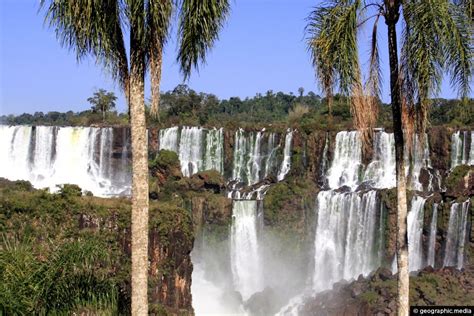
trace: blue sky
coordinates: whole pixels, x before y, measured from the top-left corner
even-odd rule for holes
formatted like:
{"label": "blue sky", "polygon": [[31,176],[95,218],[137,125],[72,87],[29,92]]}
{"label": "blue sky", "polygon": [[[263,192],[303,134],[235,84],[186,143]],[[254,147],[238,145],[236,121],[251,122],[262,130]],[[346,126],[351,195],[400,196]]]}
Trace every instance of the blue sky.
{"label": "blue sky", "polygon": [[[319,92],[306,48],[304,38],[305,19],[313,7],[321,1],[312,0],[233,0],[232,5],[232,12],[219,40],[208,57],[207,64],[201,67],[199,73],[194,73],[188,83],[195,90],[217,94],[220,98],[253,96],[257,93],[269,90],[297,93],[298,87],[304,87],[306,91]],[[39,0],[0,0],[0,114],[15,114],[39,111],[82,111],[90,107],[86,100],[95,89],[102,88],[115,91],[119,96],[118,109],[122,112],[125,108],[125,102],[121,92],[110,78],[91,58],[77,64],[74,53],[60,47],[53,31],[44,26],[42,13],[38,14]],[[171,39],[165,50],[162,84],[162,91],[170,90],[183,81],[175,61],[176,51],[176,43]],[[388,65],[386,45],[380,45],[384,78],[383,99],[388,102]],[[449,98],[457,96],[445,82],[440,96]],[[380,39],[385,43],[386,25],[381,21],[379,28]],[[360,38],[369,39],[370,28],[361,30]],[[367,52],[367,45],[363,43],[360,48],[362,53]]]}

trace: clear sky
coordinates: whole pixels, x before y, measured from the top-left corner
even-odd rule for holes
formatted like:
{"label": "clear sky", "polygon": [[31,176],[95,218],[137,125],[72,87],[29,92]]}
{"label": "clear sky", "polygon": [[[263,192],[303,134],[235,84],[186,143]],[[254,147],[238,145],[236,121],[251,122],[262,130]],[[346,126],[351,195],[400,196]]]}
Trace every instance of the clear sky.
{"label": "clear sky", "polygon": [[[263,93],[268,90],[297,93],[298,87],[304,87],[305,91],[319,92],[306,48],[304,38],[305,19],[313,6],[319,4],[320,0],[233,0],[231,14],[219,40],[208,57],[207,64],[202,67],[199,73],[194,73],[188,83],[194,90],[216,94],[220,98],[253,96],[259,92]],[[82,111],[90,107],[86,100],[95,89],[102,88],[113,90],[119,95],[118,108],[122,112],[125,108],[125,102],[121,92],[104,71],[91,58],[78,64],[73,53],[61,47],[56,39],[54,32],[43,25],[43,12],[38,14],[39,0],[0,0],[0,114],[19,114],[25,112],[46,111]],[[176,53],[176,43],[171,39],[165,50],[162,83],[162,91],[170,90],[182,81],[175,59]],[[384,101],[388,101],[388,62],[385,44],[380,46],[384,78],[383,97]],[[443,84],[441,96],[446,98],[457,97],[448,84]],[[382,44],[386,42],[386,27],[382,20],[379,27],[379,33]],[[368,39],[370,32],[369,28],[360,32],[361,39]],[[363,43],[360,48],[362,53],[368,52],[367,46]],[[363,59],[361,64],[366,65]]]}

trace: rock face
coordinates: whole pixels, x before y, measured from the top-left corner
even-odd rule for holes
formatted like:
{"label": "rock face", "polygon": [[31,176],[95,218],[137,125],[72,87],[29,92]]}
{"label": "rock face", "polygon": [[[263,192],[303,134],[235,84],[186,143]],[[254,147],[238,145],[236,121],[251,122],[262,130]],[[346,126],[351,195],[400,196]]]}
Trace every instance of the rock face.
{"label": "rock face", "polygon": [[446,179],[446,196],[456,199],[457,198],[462,197],[466,198],[474,195],[474,166],[459,165],[452,171]]}
{"label": "rock face", "polygon": [[432,127],[427,134],[428,136],[428,141],[430,145],[430,157],[431,163],[433,168],[439,171],[442,177],[444,178],[449,170],[450,166],[450,156],[451,148],[450,144],[451,140],[450,141],[452,131],[449,129],[441,127]]}
{"label": "rock face", "polygon": [[[390,270],[380,268],[365,279],[361,277],[356,281],[348,284],[340,283],[334,285],[333,289],[319,294],[315,297],[307,299],[301,309],[299,315],[396,315],[396,275],[392,275]],[[410,305],[422,306],[431,305],[472,305],[474,301],[474,281],[472,272],[457,270],[453,268],[446,268],[436,271],[430,268],[425,268],[418,276],[410,278]]]}

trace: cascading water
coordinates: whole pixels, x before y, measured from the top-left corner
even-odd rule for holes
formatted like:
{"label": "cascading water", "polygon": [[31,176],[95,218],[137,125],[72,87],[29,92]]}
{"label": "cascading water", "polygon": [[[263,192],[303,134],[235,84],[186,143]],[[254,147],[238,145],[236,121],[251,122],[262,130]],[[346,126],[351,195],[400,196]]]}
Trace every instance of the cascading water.
{"label": "cascading water", "polygon": [[179,145],[179,131],[178,127],[170,127],[172,128],[162,129],[159,132],[159,149],[174,151],[174,152],[178,153]]}
{"label": "cascading water", "polygon": [[0,176],[4,177],[11,180],[20,180],[18,179],[28,180],[30,172],[30,147],[32,132],[32,128],[29,126],[0,126],[0,144],[3,149],[0,153]]}
{"label": "cascading water", "polygon": [[436,236],[437,231],[438,209],[439,205],[435,202],[433,205],[432,212],[433,210],[430,226],[430,232],[428,248],[427,265],[433,267],[435,266]]}
{"label": "cascading water", "polygon": [[269,152],[266,159],[265,164],[265,168],[264,177],[266,177],[271,174],[273,173],[276,163],[276,157],[279,147],[277,143],[277,134],[275,133],[270,133],[270,134],[268,138],[268,143],[267,147]]}
{"label": "cascading water", "polygon": [[30,181],[37,189],[46,187],[55,192],[57,185],[68,183],[77,184],[84,190],[90,191],[97,196],[105,196],[129,194],[130,188],[130,183],[116,183],[114,174],[124,173],[124,170],[112,170],[112,156],[113,128],[70,127],[22,126],[0,126],[0,143],[11,150],[2,151],[0,158],[1,163],[0,176],[13,180],[21,179]]}
{"label": "cascading water", "polygon": [[243,299],[246,300],[254,293],[263,290],[263,278],[262,263],[260,257],[258,238],[258,214],[257,201],[252,200],[233,201],[233,221],[231,231],[231,264],[234,284],[234,288],[241,293]]}
{"label": "cascading water", "polygon": [[313,289],[317,292],[331,288],[332,284],[342,279],[349,280],[356,277],[360,274],[366,275],[373,270],[380,264],[380,260],[376,243],[377,235],[380,231],[378,227],[377,214],[378,209],[377,205],[376,192],[372,191],[362,194],[356,193],[337,193],[333,191],[323,191],[318,194],[317,205],[318,210],[315,243],[315,261],[313,279]]}
{"label": "cascading water", "polygon": [[423,222],[423,211],[426,200],[425,198],[418,196],[414,196],[411,203],[411,207],[407,217],[408,241],[409,265],[409,271],[417,271],[423,268],[423,251],[422,244]]}
{"label": "cascading water", "polygon": [[286,134],[285,140],[284,153],[284,158],[279,172],[277,177],[278,181],[280,181],[284,179],[286,175],[290,170],[291,166],[291,146],[293,134],[293,133],[294,132],[289,129]]}
{"label": "cascading water", "polygon": [[206,136],[206,145],[204,157],[204,170],[215,170],[224,175],[223,151],[224,137],[222,128],[218,129],[214,129],[208,130]]}
{"label": "cascading water", "polygon": [[[467,164],[474,165],[474,131],[471,131],[470,136],[468,131],[457,131],[452,134],[451,139],[451,167],[452,169],[459,165],[463,165]],[[469,137],[471,141],[469,142]]]}
{"label": "cascading water", "polygon": [[469,200],[462,203],[453,203],[451,206],[447,235],[446,239],[445,254],[443,266],[454,266],[460,269],[463,267],[464,251],[464,247],[466,238],[467,222],[468,213],[470,204]]}
{"label": "cascading water", "polygon": [[379,131],[375,133],[374,146],[374,156],[372,161],[368,165],[364,174],[364,181],[368,181],[373,188],[390,188],[396,185],[395,151],[395,142],[393,133],[387,133],[383,131]]}
{"label": "cascading water", "polygon": [[181,170],[184,176],[188,177],[198,172],[209,170],[216,170],[222,174],[224,173],[223,160],[223,148],[224,144],[223,129],[204,129],[200,127],[185,127],[173,127],[160,130],[159,135],[159,149],[171,150],[177,153],[181,164]]}
{"label": "cascading water", "polygon": [[362,144],[358,132],[354,131],[348,132],[337,132],[334,154],[334,159],[330,168],[328,171],[327,177],[329,186],[332,189],[338,188],[343,186],[347,186],[354,190],[359,183],[359,176],[362,166],[361,158],[362,160]]}
{"label": "cascading water", "polygon": [[183,175],[188,177],[195,173],[203,170],[203,154],[202,150],[203,146],[203,130],[199,127],[183,127],[181,131],[179,146],[179,159],[181,163],[181,168]]}
{"label": "cascading water", "polygon": [[474,165],[474,131],[471,131],[471,141],[470,146],[469,161],[469,165]]}

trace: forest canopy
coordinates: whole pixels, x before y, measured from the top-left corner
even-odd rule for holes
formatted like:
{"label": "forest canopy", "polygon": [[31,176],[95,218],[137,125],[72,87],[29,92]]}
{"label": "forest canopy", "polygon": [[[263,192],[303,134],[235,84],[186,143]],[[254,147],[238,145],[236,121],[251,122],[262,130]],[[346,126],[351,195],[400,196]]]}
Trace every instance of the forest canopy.
{"label": "forest canopy", "polygon": [[[220,99],[212,93],[197,92],[186,85],[182,84],[170,91],[162,92],[160,103],[161,114],[157,120],[147,114],[149,126],[191,125],[237,127],[253,127],[266,126],[283,127],[292,126],[306,131],[331,128],[339,129],[352,128],[352,122],[348,98],[341,95],[335,95],[333,107],[333,123],[331,127],[327,126],[328,116],[327,99],[311,91],[305,93],[303,88],[298,89],[297,95],[291,93],[269,91],[242,99],[238,97],[231,97],[227,99]],[[120,113],[110,110],[105,120],[102,114],[92,109],[80,112],[36,112],[32,114],[25,113],[17,116],[11,115],[0,116],[0,123],[11,125],[23,124],[36,125],[86,126],[93,125],[128,125],[128,113]],[[431,100],[429,120],[431,125],[443,125],[455,127],[474,127],[474,99],[468,99],[466,103],[456,99],[446,99],[439,98]],[[378,126],[388,128],[392,126],[390,105],[379,101],[380,112]],[[149,114],[150,105],[148,101],[146,110]]]}

